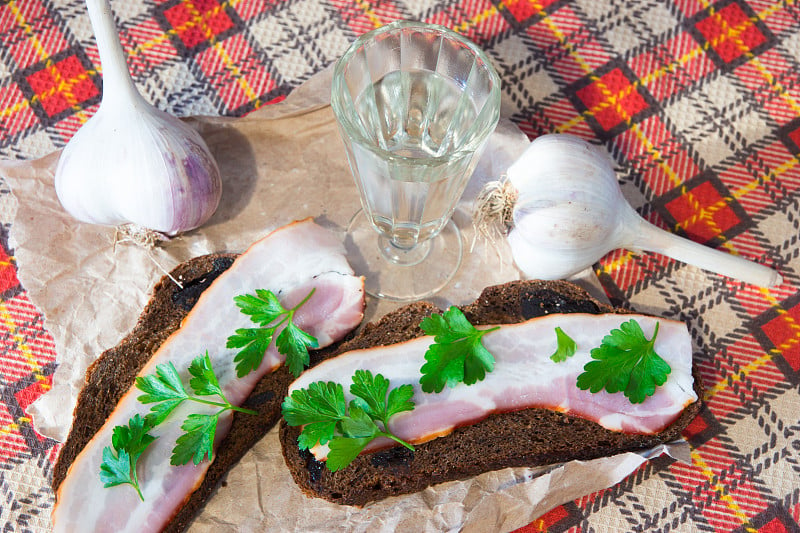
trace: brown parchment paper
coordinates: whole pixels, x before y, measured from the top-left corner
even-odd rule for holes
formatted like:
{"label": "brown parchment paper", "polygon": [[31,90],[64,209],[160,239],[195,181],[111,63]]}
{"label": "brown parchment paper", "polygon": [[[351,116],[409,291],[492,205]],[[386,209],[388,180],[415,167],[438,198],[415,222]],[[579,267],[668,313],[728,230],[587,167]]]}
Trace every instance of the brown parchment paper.
{"label": "brown parchment paper", "polygon": [[[223,197],[218,211],[205,226],[148,250],[119,240],[114,228],[77,223],[60,206],[52,182],[58,153],[28,162],[0,161],[0,173],[7,180],[18,203],[11,236],[21,283],[45,317],[45,325],[55,339],[58,366],[52,389],[28,409],[38,431],[61,441],[68,435],[74,405],[88,365],[105,350],[115,345],[131,330],[148,299],[151,288],[164,273],[190,257],[217,252],[239,252],[275,228],[309,216],[344,237],[344,230],[360,204],[329,105],[330,69],[313,77],[280,104],[268,106],[242,119],[200,117],[189,120],[202,133],[218,162],[223,178]],[[684,443],[587,462],[576,462],[544,469],[518,468],[489,473],[464,482],[447,483],[410,496],[391,498],[359,510],[304,497],[291,479],[280,452],[276,429],[272,431],[229,472],[226,481],[192,525],[192,531],[302,530],[307,531],[391,531],[508,530],[525,525],[554,506],[617,483],[650,457],[664,453],[688,461],[688,446]],[[520,278],[505,242],[477,241],[472,251],[471,202],[485,182],[499,177],[528,144],[527,137],[508,121],[501,121],[454,215],[467,252],[457,277],[432,301],[441,307],[472,302],[485,286]],[[382,316],[398,304],[368,299],[366,321]],[[602,295],[593,273],[585,273],[576,280],[597,295]]]}

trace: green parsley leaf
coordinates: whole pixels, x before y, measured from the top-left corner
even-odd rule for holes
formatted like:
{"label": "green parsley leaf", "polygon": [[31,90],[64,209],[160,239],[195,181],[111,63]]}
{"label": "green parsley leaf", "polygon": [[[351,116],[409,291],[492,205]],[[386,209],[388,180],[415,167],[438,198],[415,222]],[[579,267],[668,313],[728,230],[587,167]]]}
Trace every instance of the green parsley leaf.
{"label": "green parsley leaf", "polygon": [[242,313],[248,315],[253,322],[260,326],[256,328],[239,328],[228,338],[226,346],[240,350],[234,358],[238,377],[242,377],[257,368],[263,360],[264,355],[277,331],[282,325],[286,325],[275,340],[278,351],[286,357],[286,365],[296,378],[309,363],[308,348],[318,348],[317,339],[301,329],[292,322],[295,312],[307,302],[314,293],[314,289],[296,306],[290,309],[285,309],[278,299],[271,291],[258,289],[255,295],[249,294],[236,296],[234,300]]}
{"label": "green parsley leaf", "polygon": [[299,438],[298,443],[301,449],[308,449],[318,444],[326,444],[333,438],[338,422],[346,417],[346,404],[342,385],[332,382],[313,382],[305,389],[299,389],[292,391],[291,395],[285,399],[282,405],[282,414],[288,425],[293,426],[305,426]]}
{"label": "green parsley leaf", "polygon": [[286,355],[286,365],[295,377],[298,377],[310,363],[310,357],[308,351],[309,347],[314,348],[319,347],[316,338],[302,330],[294,324],[289,322],[276,338],[276,345],[280,353]]}
{"label": "green parsley leaf", "polygon": [[205,356],[195,358],[188,368],[189,373],[193,376],[190,380],[190,386],[197,396],[209,396],[214,395],[225,396],[218,382],[218,380],[213,370],[211,360],[207,351]]}
{"label": "green parsley leaf", "polygon": [[364,448],[372,441],[374,437],[335,437],[329,444],[329,451],[326,461],[326,465],[329,470],[333,472],[343,469],[355,460]]}
{"label": "green parsley leaf", "polygon": [[655,352],[654,346],[659,326],[658,322],[651,339],[646,338],[638,322],[632,319],[620,325],[620,329],[614,329],[603,340],[600,346],[591,350],[592,360],[584,366],[584,372],[578,376],[577,385],[580,389],[595,393],[604,389],[610,393],[622,392],[633,403],[642,403],[649,396],[653,395],[656,387],[664,384],[671,369],[668,363]]}
{"label": "green parsley leaf", "polygon": [[151,412],[148,416],[152,427],[162,423],[174,409],[189,397],[184,387],[180,377],[173,363],[169,363],[157,365],[155,375],[151,375],[136,377],[135,386],[144,393],[137,398],[142,404],[155,403],[151,408]]}
{"label": "green parsley leaf", "polygon": [[557,339],[557,350],[549,357],[555,362],[564,362],[570,357],[574,355],[577,349],[577,346],[574,340],[567,335],[560,327],[556,327],[555,331]]}
{"label": "green parsley leaf", "polygon": [[[255,411],[233,405],[226,399],[213,368],[208,352],[192,361],[188,368],[190,386],[195,396],[190,395],[186,389],[180,375],[172,362],[157,365],[155,374],[137,377],[134,384],[143,393],[137,399],[144,404],[151,404],[150,411],[144,418],[138,414],[131,418],[127,426],[116,426],[112,432],[112,446],[103,448],[103,460],[100,471],[100,478],[106,488],[126,483],[132,485],[143,500],[136,472],[137,460],[155,438],[147,432],[163,422],[178,406],[187,401],[218,407],[218,412],[210,414],[189,414],[181,426],[185,433],[178,437],[171,458],[171,465],[181,465],[192,461],[197,465],[205,458],[212,459],[214,439],[219,415],[230,410],[256,415]],[[205,398],[217,395],[222,402],[213,401]]]}
{"label": "green parsley leaf", "polygon": [[353,376],[350,391],[356,398],[352,401],[366,412],[371,418],[379,420],[386,425],[390,417],[400,412],[413,410],[414,404],[411,400],[413,393],[413,386],[407,384],[393,389],[389,392],[390,382],[380,374],[373,376],[369,371],[357,370]]}
{"label": "green parsley leaf", "polygon": [[336,471],[350,464],[373,438],[382,436],[390,438],[412,450],[412,446],[388,431],[388,419],[396,413],[413,409],[414,405],[410,400],[414,390],[411,385],[405,385],[389,390],[390,384],[380,373],[374,376],[368,370],[358,370],[353,377],[350,391],[356,398],[347,406],[342,385],[334,382],[312,382],[307,388],[294,390],[282,403],[283,416],[289,426],[304,426],[298,438],[298,446],[302,449],[308,449],[318,444],[328,444],[330,449],[326,464],[331,471]]}
{"label": "green parsley leaf", "polygon": [[207,455],[209,462],[214,458],[212,449],[219,413],[211,415],[194,413],[189,415],[180,427],[186,432],[177,438],[170,461],[172,465],[183,465],[192,460],[195,465],[200,464]]}
{"label": "green parsley leaf", "polygon": [[169,363],[156,365],[156,375],[141,376],[136,378],[136,387],[146,394],[138,396],[138,400],[142,403],[150,403],[163,401],[168,399],[185,400],[188,396],[180,377],[173,363]]}
{"label": "green parsley leaf", "polygon": [[286,311],[275,294],[268,290],[261,289],[257,289],[255,295],[243,295],[235,297],[234,299],[241,312],[249,316],[254,323],[265,325],[273,322],[278,319],[281,315],[286,313]]}
{"label": "green parsley leaf", "polygon": [[112,438],[112,446],[106,446],[103,450],[103,460],[100,467],[100,479],[106,488],[124,484],[132,485],[141,499],[143,499],[136,470],[138,458],[156,438],[148,433],[152,427],[147,419],[137,414],[128,421],[128,426],[117,426],[113,429]]}
{"label": "green parsley leaf", "polygon": [[425,355],[426,362],[421,369],[422,376],[420,380],[421,387],[424,392],[441,392],[445,385],[453,387],[462,382],[468,386],[484,379],[486,372],[491,372],[494,367],[494,357],[482,344],[482,336],[500,327],[481,330],[475,328],[458,308],[453,306],[442,315],[434,314],[422,320],[420,326],[426,334],[434,336],[434,343],[428,349]]}
{"label": "green parsley leaf", "polygon": [[110,446],[105,446],[102,454],[103,460],[100,467],[100,479],[104,484],[105,488],[116,486],[122,484],[130,484],[135,487],[140,496],[140,499],[143,499],[139,488],[133,480],[130,455],[124,449],[115,449]]}
{"label": "green parsley leaf", "polygon": [[235,330],[235,334],[229,337],[226,344],[226,348],[242,348],[233,358],[236,364],[237,376],[242,377],[257,368],[263,359],[265,353],[272,341],[273,330],[262,328],[242,328]]}

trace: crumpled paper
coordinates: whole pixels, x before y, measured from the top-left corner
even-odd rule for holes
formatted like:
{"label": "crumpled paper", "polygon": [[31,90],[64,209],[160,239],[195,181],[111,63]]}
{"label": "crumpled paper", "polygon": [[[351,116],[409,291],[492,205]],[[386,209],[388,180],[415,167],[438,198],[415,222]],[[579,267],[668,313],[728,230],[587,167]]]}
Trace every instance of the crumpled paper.
{"label": "crumpled paper", "polygon": [[[33,161],[0,161],[0,169],[18,201],[11,237],[21,282],[33,302],[43,311],[46,327],[55,339],[58,366],[52,390],[28,408],[38,432],[64,441],[72,420],[72,411],[88,365],[105,350],[117,344],[132,329],[158,278],[184,260],[207,253],[240,251],[275,228],[309,216],[344,237],[344,228],[360,205],[329,103],[331,69],[316,75],[279,104],[265,107],[243,118],[197,117],[189,120],[204,136],[221,169],[224,193],[218,210],[206,225],[149,250],[120,240],[115,229],[76,222],[63,210],[55,194],[52,179],[58,153]],[[688,461],[688,444],[681,442],[649,451],[537,469],[517,468],[488,473],[466,481],[442,484],[413,495],[393,498],[358,509],[303,497],[285,468],[275,428],[228,473],[227,480],[190,527],[194,531],[306,530],[387,531],[508,530],[525,525],[554,506],[617,483],[652,456],[664,453]],[[493,244],[478,240],[466,256],[455,279],[431,301],[443,308],[472,302],[484,287],[520,278],[504,239]],[[528,145],[527,137],[509,121],[501,121],[453,216],[468,251],[473,241],[470,205],[484,183],[498,178]],[[366,322],[381,316],[398,304],[368,299]],[[597,296],[603,295],[595,276],[589,271],[576,280]]]}

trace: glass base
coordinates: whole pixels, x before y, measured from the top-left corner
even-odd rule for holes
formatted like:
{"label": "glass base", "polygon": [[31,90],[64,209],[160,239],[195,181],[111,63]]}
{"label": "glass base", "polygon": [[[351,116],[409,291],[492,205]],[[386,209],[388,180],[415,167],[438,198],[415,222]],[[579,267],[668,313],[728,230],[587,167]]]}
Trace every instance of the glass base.
{"label": "glass base", "polygon": [[460,232],[454,222],[450,220],[436,237],[428,240],[412,250],[404,250],[396,247],[374,229],[361,209],[354,216],[349,223],[345,240],[348,260],[356,273],[365,277],[365,291],[375,297],[400,302],[409,302],[429,297],[441,290],[454,276],[461,264],[463,250]]}

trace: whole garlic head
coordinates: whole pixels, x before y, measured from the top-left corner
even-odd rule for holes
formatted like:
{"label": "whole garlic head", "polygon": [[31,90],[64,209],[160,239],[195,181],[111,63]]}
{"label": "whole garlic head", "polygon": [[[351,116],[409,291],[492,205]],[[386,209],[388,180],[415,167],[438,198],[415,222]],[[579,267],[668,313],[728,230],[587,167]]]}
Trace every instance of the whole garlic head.
{"label": "whole garlic head", "polygon": [[535,139],[507,172],[508,181],[516,194],[503,193],[510,198],[517,196],[512,208],[512,226],[508,238],[514,261],[526,277],[544,279],[568,278],[591,266],[612,250],[624,248],[637,252],[653,251],[704,269],[764,287],[774,286],[782,282],[781,276],[774,270],[728,253],[716,250],[666,231],[643,219],[626,201],[618,184],[612,161],[604,151],[574,136],[563,134],[549,134]]}
{"label": "whole garlic head", "polygon": [[95,115],[86,122],[70,141],[61,154],[55,176],[56,192],[64,208],[76,218],[84,222],[108,225],[132,224],[171,236],[195,228],[206,222],[215,211],[221,198],[221,179],[215,160],[197,132],[176,118],[151,106],[142,100],[128,105],[106,105],[107,99]]}
{"label": "whole garlic head", "polygon": [[523,154],[507,171],[508,179],[518,192],[513,214],[513,226],[508,237],[515,263],[527,276],[542,279],[566,278],[590,266],[605,254],[617,247],[621,211],[630,208],[622,196],[610,161],[606,155],[580,139],[566,135],[546,135],[536,139]]}
{"label": "whole garlic head", "polygon": [[206,144],[198,133],[175,117],[156,108],[144,100],[136,88],[130,75],[107,0],[86,0],[87,8],[96,35],[103,71],[103,96],[98,111],[76,132],[61,154],[55,174],[56,193],[64,208],[77,219],[90,223],[109,225],[131,225],[170,236],[198,227],[207,221],[218,207],[222,190],[220,174],[216,163]]}

